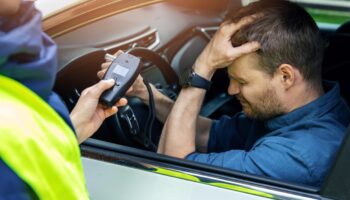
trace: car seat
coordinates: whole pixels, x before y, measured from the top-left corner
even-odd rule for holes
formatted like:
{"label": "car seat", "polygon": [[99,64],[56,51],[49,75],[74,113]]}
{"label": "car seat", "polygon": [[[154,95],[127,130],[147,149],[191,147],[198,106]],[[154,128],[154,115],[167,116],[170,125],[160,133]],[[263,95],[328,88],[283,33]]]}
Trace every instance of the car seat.
{"label": "car seat", "polygon": [[[350,21],[340,26],[328,40],[328,46],[326,47],[323,65],[323,79],[338,81],[340,85],[341,93],[350,106],[350,77],[347,75],[350,68]],[[350,199],[350,173],[348,172],[350,165],[350,160],[348,156],[350,151],[350,124],[347,129],[346,134],[330,172],[327,176],[320,192],[322,196],[333,199]]]}
{"label": "car seat", "polygon": [[345,33],[350,34],[350,21],[349,21],[345,23],[340,26],[336,31],[338,33]]}
{"label": "car seat", "polygon": [[350,199],[350,173],[348,172],[350,165],[350,160],[348,157],[350,150],[350,126],[348,126],[344,139],[335,159],[334,163],[321,188],[320,193],[323,196],[332,199]]}

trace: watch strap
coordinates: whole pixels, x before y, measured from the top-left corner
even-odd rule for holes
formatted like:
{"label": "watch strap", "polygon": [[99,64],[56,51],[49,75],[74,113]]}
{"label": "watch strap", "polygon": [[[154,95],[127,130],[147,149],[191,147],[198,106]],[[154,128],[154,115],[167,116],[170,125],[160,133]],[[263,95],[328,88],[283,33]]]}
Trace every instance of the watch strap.
{"label": "watch strap", "polygon": [[207,90],[209,90],[211,86],[212,82],[194,72],[195,71],[191,71],[191,75],[190,73],[188,81],[187,84],[187,86],[195,87],[200,88]]}

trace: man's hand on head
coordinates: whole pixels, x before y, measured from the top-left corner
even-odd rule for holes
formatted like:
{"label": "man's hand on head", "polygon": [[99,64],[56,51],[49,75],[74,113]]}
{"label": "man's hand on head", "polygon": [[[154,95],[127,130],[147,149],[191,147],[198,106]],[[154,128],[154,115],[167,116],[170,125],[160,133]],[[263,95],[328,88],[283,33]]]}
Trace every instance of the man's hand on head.
{"label": "man's hand on head", "polygon": [[254,41],[248,42],[237,47],[233,47],[231,41],[231,37],[239,30],[243,27],[251,23],[258,17],[261,15],[253,15],[251,16],[245,17],[236,23],[234,23],[227,21],[222,24],[219,29],[197,59],[193,67],[195,72],[208,79],[211,79],[211,77],[217,69],[226,67],[230,64],[237,58],[243,55],[254,52],[260,48],[260,44]]}

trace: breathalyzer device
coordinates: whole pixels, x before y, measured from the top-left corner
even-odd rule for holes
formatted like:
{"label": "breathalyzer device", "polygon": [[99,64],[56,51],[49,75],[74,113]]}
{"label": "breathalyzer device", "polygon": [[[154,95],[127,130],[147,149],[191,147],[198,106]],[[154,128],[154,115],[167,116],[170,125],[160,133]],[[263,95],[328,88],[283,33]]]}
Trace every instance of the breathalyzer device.
{"label": "breathalyzer device", "polygon": [[126,92],[131,86],[134,82],[140,73],[142,66],[142,64],[139,58],[127,53],[122,53],[116,57],[107,53],[105,57],[107,60],[112,61],[103,78],[103,80],[114,79],[116,84],[111,88],[107,90],[101,95],[100,100],[101,103],[111,108],[120,98],[124,96]]}

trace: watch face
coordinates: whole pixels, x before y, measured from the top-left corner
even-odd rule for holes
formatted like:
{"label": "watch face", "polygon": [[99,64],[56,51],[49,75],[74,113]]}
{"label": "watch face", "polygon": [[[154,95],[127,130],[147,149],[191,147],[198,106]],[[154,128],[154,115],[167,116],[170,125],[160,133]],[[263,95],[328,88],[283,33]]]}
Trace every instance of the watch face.
{"label": "watch face", "polygon": [[192,69],[193,68],[186,68],[183,72],[180,77],[180,83],[182,87],[192,87],[201,88],[207,90],[209,89],[211,85],[211,81],[206,79],[195,73]]}
{"label": "watch face", "polygon": [[190,67],[188,67],[184,69],[181,74],[179,78],[180,84],[183,87],[189,86],[189,81],[190,83],[192,68]]}

